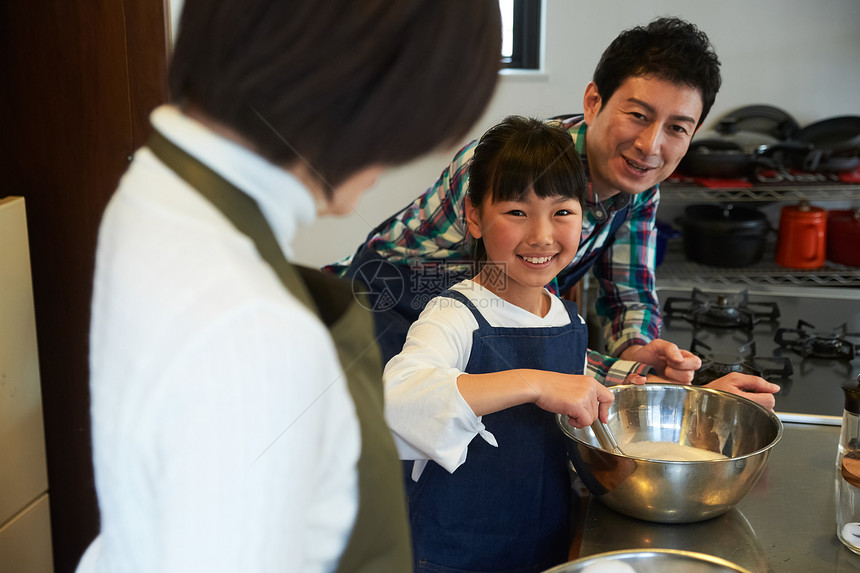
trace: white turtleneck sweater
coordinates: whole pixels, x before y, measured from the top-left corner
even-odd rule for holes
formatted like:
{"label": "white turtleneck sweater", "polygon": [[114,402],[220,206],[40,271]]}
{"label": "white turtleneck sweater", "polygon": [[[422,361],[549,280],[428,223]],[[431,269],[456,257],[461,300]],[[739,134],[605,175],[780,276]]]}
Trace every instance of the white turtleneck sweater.
{"label": "white turtleneck sweater", "polygon": [[[283,288],[274,272],[262,261],[250,240],[235,230],[223,215],[143,148],[138,152],[106,209],[99,232],[90,339],[91,399],[95,476],[101,516],[101,533],[82,559],[78,572],[317,572],[333,570],[351,532],[357,509],[357,477],[355,466],[360,450],[358,423],[332,341],[323,325]],[[294,177],[167,106],[153,112],[152,123],[168,138],[256,199],[286,254],[297,227],[314,221],[316,209],[311,195]]]}

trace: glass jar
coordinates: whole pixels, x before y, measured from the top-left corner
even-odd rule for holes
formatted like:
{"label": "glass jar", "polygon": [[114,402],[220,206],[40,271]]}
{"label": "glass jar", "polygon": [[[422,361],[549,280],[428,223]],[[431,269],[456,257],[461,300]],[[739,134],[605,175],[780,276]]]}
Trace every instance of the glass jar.
{"label": "glass jar", "polygon": [[836,462],[836,514],[837,536],[844,545],[854,552],[860,554],[860,375],[858,380],[844,385],[845,399],[845,406]]}

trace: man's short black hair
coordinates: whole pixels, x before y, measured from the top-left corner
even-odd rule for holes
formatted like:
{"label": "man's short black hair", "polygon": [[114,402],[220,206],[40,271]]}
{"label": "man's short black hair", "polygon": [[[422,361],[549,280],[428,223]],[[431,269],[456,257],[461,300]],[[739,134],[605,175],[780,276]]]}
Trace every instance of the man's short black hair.
{"label": "man's short black hair", "polygon": [[593,80],[603,101],[608,101],[623,82],[631,77],[651,77],[698,89],[702,95],[703,110],[698,125],[702,124],[711,109],[721,85],[720,62],[706,34],[690,23],[676,17],[664,17],[653,20],[646,26],[639,26],[623,31],[605,50],[594,72]]}

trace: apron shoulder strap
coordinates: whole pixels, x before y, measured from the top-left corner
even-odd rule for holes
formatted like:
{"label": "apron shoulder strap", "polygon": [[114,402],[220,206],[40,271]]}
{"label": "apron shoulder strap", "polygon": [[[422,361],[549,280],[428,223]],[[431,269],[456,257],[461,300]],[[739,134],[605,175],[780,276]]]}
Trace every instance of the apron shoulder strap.
{"label": "apron shoulder strap", "polygon": [[156,132],[147,144],[158,158],[217,208],[241,232],[253,241],[262,259],[274,270],[285,288],[316,314],[329,329],[356,409],[361,436],[361,454],[357,463],[359,506],[352,532],[338,564],[337,573],[374,573],[378,571],[407,571],[412,561],[401,467],[391,433],[384,420],[381,362],[372,327],[371,318],[345,281],[317,270],[295,266],[287,261],[267,221],[253,199]]}
{"label": "apron shoulder strap", "polygon": [[313,304],[321,320],[326,326],[331,327],[348,309],[355,300],[355,294],[348,282],[333,275],[319,270],[299,265],[292,265],[303,283],[306,287]]}
{"label": "apron shoulder strap", "polygon": [[439,296],[453,299],[463,303],[472,314],[476,320],[480,328],[490,327],[488,322],[467,296],[460,292],[452,289],[441,292]]}
{"label": "apron shoulder strap", "polygon": [[580,319],[578,311],[578,307],[575,302],[564,298],[559,297],[568,313],[572,323],[577,323]]}
{"label": "apron shoulder strap", "polygon": [[260,255],[276,273],[286,288],[313,312],[319,314],[310,292],[293,266],[285,258],[269,225],[259,223],[265,219],[256,202],[248,195],[236,189],[219,175],[202,163],[196,160],[154,129],[147,143],[147,147],[167,166],[214,205],[218,210],[227,215],[233,225],[242,233],[253,241]]}

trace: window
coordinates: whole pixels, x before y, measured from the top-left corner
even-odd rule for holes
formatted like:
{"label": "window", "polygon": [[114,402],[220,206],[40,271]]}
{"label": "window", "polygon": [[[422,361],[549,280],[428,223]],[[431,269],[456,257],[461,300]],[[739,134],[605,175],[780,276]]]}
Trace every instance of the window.
{"label": "window", "polygon": [[502,29],[503,35],[501,60],[504,67],[520,69],[539,69],[540,24],[541,4],[540,0],[499,0],[502,19]]}

